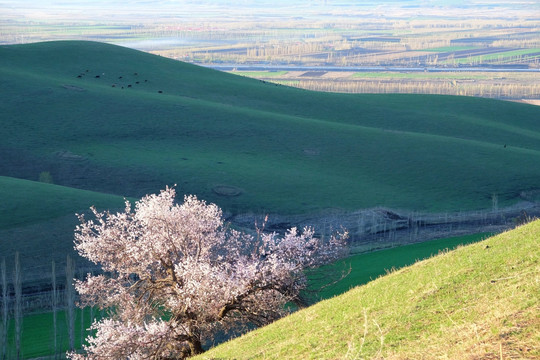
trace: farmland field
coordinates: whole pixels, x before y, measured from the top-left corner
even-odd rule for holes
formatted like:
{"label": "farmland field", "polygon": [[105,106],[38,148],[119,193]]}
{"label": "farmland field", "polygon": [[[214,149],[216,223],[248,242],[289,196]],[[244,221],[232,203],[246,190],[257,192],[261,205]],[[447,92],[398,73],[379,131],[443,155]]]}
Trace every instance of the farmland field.
{"label": "farmland field", "polygon": [[458,64],[465,64],[472,65],[481,63],[490,64],[494,64],[499,65],[513,63],[518,63],[524,60],[525,61],[532,60],[540,58],[540,51],[539,47],[534,49],[506,50],[497,52],[489,54],[481,55],[468,55],[466,58],[462,57],[458,59],[454,59],[452,62]]}
{"label": "farmland field", "polygon": [[[22,353],[22,359],[33,359],[55,355],[54,347],[53,314],[52,313],[45,313],[26,315],[23,320]],[[88,329],[92,323],[91,318],[95,318],[101,314],[97,311],[92,311],[87,308],[83,310],[79,309],[75,309],[74,338],[75,349],[80,349],[84,340],[89,333]],[[66,311],[58,311],[57,316],[57,349],[56,354],[65,354],[69,349],[69,339],[68,324],[66,316]],[[14,358],[14,354],[9,349],[14,351],[15,347],[14,338],[14,321],[10,321],[8,340],[8,358]]]}
{"label": "farmland field", "polygon": [[256,71],[234,70],[229,72],[262,80],[311,90],[350,93],[405,93],[428,94],[457,95],[496,98],[510,100],[529,100],[540,99],[540,71],[522,72],[510,72],[503,69],[490,69],[462,70],[458,68],[442,70],[436,68],[412,69],[401,68],[393,71],[387,67],[381,68],[376,71],[355,71],[354,67],[347,71],[339,70],[315,71],[298,68],[290,67],[289,71]]}
{"label": "farmland field", "polygon": [[343,293],[359,285],[365,284],[387,273],[388,271],[411,265],[415,262],[437,255],[439,253],[482,240],[493,234],[486,233],[479,233],[479,234],[432,240],[431,241],[363,254],[353,256],[316,270],[312,275],[313,279],[309,287],[316,288],[320,285],[321,278],[323,279],[328,278],[328,274],[333,274],[338,277],[341,274],[347,274],[342,280],[328,284],[323,280],[323,290],[316,293],[322,299],[326,299]]}
{"label": "farmland field", "polygon": [[[192,3],[187,7],[164,3],[159,9],[145,9],[144,4],[137,4],[129,13],[112,2],[107,8],[116,15],[97,25],[90,20],[97,8],[90,6],[86,11],[75,14],[59,5],[54,16],[45,17],[37,4],[35,12],[26,10],[18,12],[16,6],[9,7],[0,22],[3,30],[0,42],[5,44],[35,42],[45,40],[96,40],[133,48],[175,59],[208,66],[221,65],[337,66],[345,68],[359,66],[394,67],[432,67],[442,69],[450,67],[499,67],[496,77],[482,79],[482,84],[467,84],[468,74],[452,73],[445,78],[463,82],[458,86],[450,86],[417,73],[403,86],[398,86],[404,79],[399,76],[386,78],[390,85],[363,81],[360,85],[356,77],[353,82],[333,86],[324,79],[304,81],[281,78],[276,74],[250,73],[255,78],[272,77],[277,82],[315,90],[362,93],[428,93],[475,96],[509,99],[540,99],[538,72],[526,78],[513,71],[521,69],[540,70],[540,38],[538,18],[534,16],[539,4],[511,1],[503,2],[493,1],[490,7],[479,1],[434,2],[428,3],[415,0],[404,4],[388,1],[345,2],[337,4],[316,3],[301,1],[276,7],[263,3],[229,8],[219,1],[212,1],[202,7]],[[145,19],[150,11],[152,20]]]}

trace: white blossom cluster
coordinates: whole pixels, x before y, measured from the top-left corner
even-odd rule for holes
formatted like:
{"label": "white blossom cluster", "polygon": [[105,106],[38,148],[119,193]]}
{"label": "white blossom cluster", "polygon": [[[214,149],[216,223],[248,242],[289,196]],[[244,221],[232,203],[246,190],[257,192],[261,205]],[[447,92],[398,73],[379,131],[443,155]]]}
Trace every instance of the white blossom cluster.
{"label": "white blossom cluster", "polygon": [[215,205],[199,200],[194,196],[185,196],[183,204],[175,204],[175,188],[167,188],[157,195],[148,195],[136,203],[134,211],[127,200],[125,212],[113,214],[92,209],[95,219],[87,221],[82,214],[75,232],[75,247],[79,254],[102,267],[105,274],[87,276],[86,281],[76,281],[76,287],[81,297],[81,306],[98,306],[109,311],[109,316],[94,323],[95,336],[89,337],[83,353],[69,353],[70,359],[173,359],[182,358],[202,352],[202,343],[218,327],[226,330],[241,323],[260,324],[267,323],[283,315],[284,303],[297,300],[300,291],[307,285],[303,269],[315,266],[336,258],[344,250],[346,234],[340,234],[325,242],[315,238],[313,230],[308,228],[300,232],[294,227],[283,236],[260,232],[254,237],[228,228],[223,219],[221,210]]}

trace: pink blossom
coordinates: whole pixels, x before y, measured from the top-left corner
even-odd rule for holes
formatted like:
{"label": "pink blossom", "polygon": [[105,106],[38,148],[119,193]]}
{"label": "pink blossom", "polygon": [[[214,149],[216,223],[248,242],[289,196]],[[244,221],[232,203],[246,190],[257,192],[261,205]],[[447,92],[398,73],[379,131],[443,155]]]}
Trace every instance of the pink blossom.
{"label": "pink blossom", "polygon": [[199,200],[194,196],[185,196],[183,204],[175,204],[175,189],[167,188],[157,195],[148,195],[136,203],[134,209],[128,201],[123,213],[112,214],[91,208],[96,220],[86,220],[82,215],[75,232],[75,247],[80,255],[100,265],[106,273],[95,276],[89,275],[85,281],[76,281],[76,288],[80,295],[82,306],[89,305],[108,310],[110,316],[94,323],[95,336],[90,336],[82,354],[69,353],[70,359],[154,359],[183,358],[203,351],[202,342],[210,337],[217,328],[230,329],[241,323],[265,324],[283,315],[285,302],[298,301],[300,292],[307,284],[303,270],[332,260],[340,256],[345,248],[346,233],[335,236],[326,242],[316,238],[312,229],[291,229],[283,236],[261,232],[255,237],[230,229],[224,222],[221,210],[215,205]]}

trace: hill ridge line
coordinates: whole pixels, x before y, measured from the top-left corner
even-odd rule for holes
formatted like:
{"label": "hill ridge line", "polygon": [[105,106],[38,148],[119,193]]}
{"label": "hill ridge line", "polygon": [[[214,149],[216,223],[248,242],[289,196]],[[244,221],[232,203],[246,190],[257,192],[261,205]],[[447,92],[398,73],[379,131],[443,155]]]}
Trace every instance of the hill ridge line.
{"label": "hill ridge line", "polygon": [[[284,119],[293,119],[299,121],[313,122],[333,126],[352,129],[357,129],[384,134],[389,133],[401,134],[413,137],[424,137],[428,138],[432,137],[454,141],[479,145],[492,148],[499,148],[504,145],[496,143],[440,134],[419,132],[420,131],[395,130],[387,128],[354,124],[348,122],[334,121],[323,118],[318,118],[301,115],[292,115],[282,112],[265,110],[247,106],[232,105],[226,102],[199,99],[183,95],[168,94],[166,96],[182,98],[191,103],[212,105],[214,107],[225,105],[235,112],[242,113],[246,113],[250,112],[260,114],[264,116],[278,116]],[[540,156],[540,150],[530,149],[513,145],[506,148],[510,151],[526,152]],[[525,131],[518,131],[512,130],[513,133],[529,137],[535,139],[540,139],[540,133],[535,133],[535,137],[529,134],[525,134]],[[498,129],[512,129],[521,130],[515,127],[496,126],[484,125],[488,122],[482,122],[482,125],[492,127]]]}

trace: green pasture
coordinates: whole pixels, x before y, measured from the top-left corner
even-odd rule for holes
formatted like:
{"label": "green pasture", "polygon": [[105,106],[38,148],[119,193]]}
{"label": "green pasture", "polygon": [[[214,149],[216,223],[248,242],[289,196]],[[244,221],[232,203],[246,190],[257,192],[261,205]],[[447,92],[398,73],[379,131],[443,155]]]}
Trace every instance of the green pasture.
{"label": "green pasture", "polygon": [[393,272],[339,296],[321,302],[210,350],[194,359],[354,359],[395,358],[404,359],[441,358],[462,359],[471,357],[486,358],[516,358],[531,359],[540,357],[538,337],[538,309],[540,264],[538,236],[540,229],[540,221],[532,223],[477,243],[462,247]]}
{"label": "green pasture", "polygon": [[451,79],[474,80],[478,80],[491,79],[495,76],[492,73],[488,74],[473,74],[465,73],[433,72],[416,72],[406,73],[384,72],[358,72],[353,74],[354,79],[355,78],[393,79],[421,80],[428,79]]}
{"label": "green pasture", "polygon": [[0,176],[0,229],[4,229],[41,222],[68,215],[75,217],[75,213],[87,211],[93,205],[100,209],[123,208],[124,204],[124,197],[100,193],[33,181]]}
{"label": "green pasture", "polygon": [[[53,312],[25,315],[22,322],[22,328],[21,347],[22,359],[35,359],[41,357],[54,356],[54,327]],[[76,308],[74,312],[74,349],[81,349],[86,338],[90,333],[88,330],[94,318],[99,318],[100,312],[88,308],[82,309]],[[69,349],[69,326],[66,311],[57,311],[57,331],[56,338],[57,354],[65,354]],[[7,350],[8,359],[15,358],[15,341],[14,320],[10,319],[9,323],[8,344]]]}
{"label": "green pasture", "polygon": [[[536,48],[532,49],[524,49],[509,51],[504,51],[496,53],[483,55],[473,56],[465,58],[460,58],[451,60],[447,60],[442,63],[452,63],[465,64],[475,62],[501,62],[503,63],[512,60],[511,58],[519,56],[526,56],[526,57],[530,54],[536,54],[540,53],[540,49]],[[535,58],[540,57],[540,55],[532,56]]]}
{"label": "green pasture", "polygon": [[[411,265],[416,262],[436,255],[442,252],[453,250],[457,247],[470,244],[484,239],[492,234],[486,233],[479,233],[470,235],[438,239],[420,243],[402,246],[390,249],[361,254],[352,256],[312,271],[309,275],[309,289],[323,289],[315,295],[321,299],[327,299],[346,292],[354,287],[365,284],[391,271]],[[329,283],[329,279],[334,281]]]}
{"label": "green pasture", "polygon": [[[120,196],[95,192],[39,182],[0,176],[0,260],[5,259],[7,264],[8,279],[12,279],[12,274],[14,267],[15,252],[19,252],[22,270],[23,281],[29,285],[50,284],[52,261],[55,261],[58,270],[63,271],[67,255],[75,257],[73,246],[75,226],[79,223],[75,213],[88,213],[91,206],[95,206],[102,211],[110,209],[114,212],[125,208],[124,198]],[[89,265],[77,257],[76,262],[83,267]]]}
{"label": "green pasture", "polygon": [[[286,87],[219,72],[115,46],[89,42],[52,42],[27,45],[0,47],[1,110],[4,115],[0,132],[2,151],[27,154],[25,162],[8,169],[15,177],[36,177],[44,163],[58,184],[102,192],[137,197],[177,183],[179,193],[193,193],[232,212],[304,213],[332,208],[353,209],[382,206],[423,211],[451,211],[490,208],[493,194],[498,195],[500,207],[518,202],[520,192],[539,187],[540,169],[536,165],[540,158],[540,107],[490,100],[459,97],[405,95],[357,95],[321,93]],[[227,196],[213,191],[220,185],[238,188],[239,196]],[[78,156],[79,162],[63,158],[57,155],[59,151],[67,151]],[[86,170],[84,180],[77,176],[77,171]]]}
{"label": "green pasture", "polygon": [[231,74],[236,75],[249,77],[258,78],[267,78],[278,77],[286,75],[289,71],[232,71]]}
{"label": "green pasture", "polygon": [[[442,251],[451,250],[458,246],[478,241],[484,238],[488,234],[476,234],[472,235],[440,239],[422,243],[404,246],[353,256],[313,271],[309,275],[309,292],[306,296],[317,300],[330,298],[343,293],[356,286],[365,284],[377,278],[390,270],[403,267],[436,254]],[[22,345],[24,358],[33,358],[52,354],[53,334],[52,328],[53,320],[52,313],[45,313],[25,316],[23,322],[23,330]],[[67,326],[64,312],[59,312],[57,341],[63,352],[68,349]],[[81,340],[86,337],[87,332],[81,330],[81,309],[76,309],[76,318],[75,331],[77,342],[77,348],[80,348]],[[314,293],[310,290],[316,290],[328,284],[326,279],[331,279],[351,270],[349,274],[340,281]],[[86,308],[82,317],[84,321],[84,330],[90,326],[90,310]],[[10,328],[10,341],[13,342],[13,327]]]}

